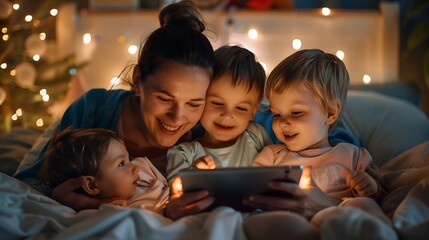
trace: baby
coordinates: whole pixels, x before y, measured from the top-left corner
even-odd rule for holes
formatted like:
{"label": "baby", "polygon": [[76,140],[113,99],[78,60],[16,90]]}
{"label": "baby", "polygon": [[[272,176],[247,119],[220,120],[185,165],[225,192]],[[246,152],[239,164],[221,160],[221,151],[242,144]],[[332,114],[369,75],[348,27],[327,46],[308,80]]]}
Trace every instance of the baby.
{"label": "baby", "polygon": [[135,158],[131,161],[128,153],[122,140],[118,137],[116,133],[106,129],[95,128],[83,129],[74,129],[68,128],[55,134],[50,143],[47,150],[43,167],[39,175],[45,179],[50,186],[54,188],[68,179],[80,177],[81,183],[80,192],[90,197],[98,199],[102,202],[131,207],[139,207],[161,213],[168,199],[169,189],[168,184],[165,178],[152,164],[147,158]]}

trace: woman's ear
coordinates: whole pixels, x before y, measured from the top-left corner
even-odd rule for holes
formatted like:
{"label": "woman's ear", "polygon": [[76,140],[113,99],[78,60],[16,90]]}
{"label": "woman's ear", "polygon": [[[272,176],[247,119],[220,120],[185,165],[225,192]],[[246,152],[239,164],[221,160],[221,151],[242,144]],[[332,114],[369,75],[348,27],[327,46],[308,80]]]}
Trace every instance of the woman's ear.
{"label": "woman's ear", "polygon": [[339,114],[341,110],[341,105],[340,101],[337,100],[333,102],[333,103],[329,108],[329,112],[326,120],[326,124],[328,125],[332,125],[338,118]]}
{"label": "woman's ear", "polygon": [[94,176],[83,176],[82,179],[83,179],[82,188],[85,192],[91,196],[95,196],[99,194],[100,193],[100,189],[96,180]]}
{"label": "woman's ear", "polygon": [[132,91],[136,93],[141,93],[141,78],[139,69],[139,65],[136,65],[133,70],[132,78],[132,82],[133,88],[132,86]]}

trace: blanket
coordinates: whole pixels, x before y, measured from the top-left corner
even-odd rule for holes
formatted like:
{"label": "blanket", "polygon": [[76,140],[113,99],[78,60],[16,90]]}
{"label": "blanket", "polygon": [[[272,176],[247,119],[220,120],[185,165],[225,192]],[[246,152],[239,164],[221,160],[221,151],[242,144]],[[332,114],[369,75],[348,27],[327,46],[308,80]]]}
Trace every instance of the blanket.
{"label": "blanket", "polygon": [[[0,236],[4,239],[17,239],[30,237],[34,239],[97,239],[101,238],[118,239],[135,239],[139,238],[150,239],[245,239],[242,223],[246,215],[227,207],[221,207],[212,211],[186,217],[173,221],[158,214],[144,209],[128,208],[107,204],[102,205],[99,209],[76,212],[71,208],[64,206],[34,190],[24,183],[0,172]],[[414,239],[426,239],[429,234],[429,176],[428,172],[429,154],[429,141],[413,148],[394,158],[381,168],[382,175],[390,187],[391,192],[382,204],[383,209],[391,215],[395,227],[401,239],[409,240]]]}

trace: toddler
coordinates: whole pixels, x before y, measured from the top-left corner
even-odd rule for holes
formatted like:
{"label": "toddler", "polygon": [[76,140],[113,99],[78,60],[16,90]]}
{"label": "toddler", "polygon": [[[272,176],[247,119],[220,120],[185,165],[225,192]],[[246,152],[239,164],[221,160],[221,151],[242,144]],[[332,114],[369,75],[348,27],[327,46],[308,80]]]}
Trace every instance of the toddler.
{"label": "toddler", "polygon": [[[287,58],[274,68],[268,79],[265,92],[270,104],[270,108],[274,116],[272,127],[276,137],[284,144],[270,145],[265,147],[253,162],[253,166],[264,166],[297,165],[311,166],[311,181],[329,197],[344,201],[340,205],[363,210],[362,216],[369,214],[376,217],[362,218],[357,217],[357,221],[369,221],[372,225],[383,226],[379,230],[371,233],[371,234],[389,238],[395,235],[390,222],[376,202],[381,200],[386,193],[383,188],[377,170],[367,150],[348,143],[342,143],[332,146],[328,140],[328,135],[335,125],[345,104],[349,85],[349,75],[343,62],[334,55],[315,49],[298,51]],[[329,220],[332,223],[343,217],[345,212],[334,207],[323,210],[324,214],[316,215],[312,220],[313,226],[320,228],[327,224],[324,233],[328,233]],[[335,229],[331,229],[331,233],[335,234]],[[254,227],[248,231],[256,231]],[[341,223],[337,226],[341,228]]]}
{"label": "toddler", "polygon": [[214,77],[207,91],[205,108],[200,122],[204,128],[204,134],[201,138],[194,141],[180,144],[169,149],[167,155],[168,160],[167,177],[169,181],[182,169],[192,167],[201,169],[227,167],[251,166],[254,158],[262,149],[266,145],[272,143],[262,126],[250,122],[254,117],[262,100],[266,76],[262,65],[256,61],[254,54],[247,49],[237,46],[223,46],[215,51]]}

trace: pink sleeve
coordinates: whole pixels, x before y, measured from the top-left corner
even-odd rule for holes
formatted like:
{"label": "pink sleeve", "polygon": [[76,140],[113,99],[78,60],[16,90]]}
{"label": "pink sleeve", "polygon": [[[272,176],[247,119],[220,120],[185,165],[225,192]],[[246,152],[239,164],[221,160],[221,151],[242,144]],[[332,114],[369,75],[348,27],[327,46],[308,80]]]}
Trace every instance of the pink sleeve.
{"label": "pink sleeve", "polygon": [[274,154],[273,150],[271,146],[267,146],[263,148],[263,149],[256,157],[253,162],[252,166],[259,166],[257,167],[266,166],[273,166],[274,164]]}

